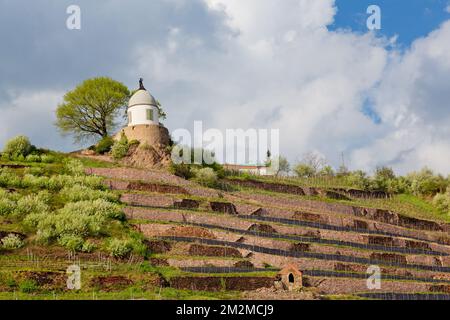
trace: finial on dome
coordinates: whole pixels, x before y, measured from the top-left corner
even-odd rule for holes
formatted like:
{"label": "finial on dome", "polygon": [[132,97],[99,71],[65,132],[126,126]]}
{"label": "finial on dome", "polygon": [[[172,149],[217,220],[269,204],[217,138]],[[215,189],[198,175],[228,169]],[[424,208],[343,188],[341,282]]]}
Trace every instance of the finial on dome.
{"label": "finial on dome", "polygon": [[139,86],[140,86],[139,90],[146,90],[143,83],[143,78],[140,78],[139,82]]}

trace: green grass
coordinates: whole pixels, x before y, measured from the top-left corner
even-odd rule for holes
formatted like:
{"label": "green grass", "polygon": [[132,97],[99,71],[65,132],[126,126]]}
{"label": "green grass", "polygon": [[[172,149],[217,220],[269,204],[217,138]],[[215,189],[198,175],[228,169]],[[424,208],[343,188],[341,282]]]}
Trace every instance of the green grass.
{"label": "green grass", "polygon": [[241,293],[232,291],[222,292],[208,292],[184,290],[179,290],[171,288],[158,288],[148,291],[144,291],[134,288],[128,288],[124,290],[116,292],[100,292],[93,290],[90,292],[59,292],[37,293],[31,294],[19,292],[0,292],[0,300],[230,300],[239,299]]}
{"label": "green grass", "polygon": [[91,158],[83,157],[76,157],[72,155],[69,155],[69,156],[82,162],[85,167],[100,168],[112,168],[120,166],[117,163],[104,161]]}
{"label": "green grass", "polygon": [[400,195],[395,195],[390,199],[377,199],[367,200],[359,199],[352,202],[356,205],[389,210],[411,217],[420,219],[431,220],[441,222],[450,222],[450,216],[442,214],[428,201],[422,198],[412,195],[402,194]]}

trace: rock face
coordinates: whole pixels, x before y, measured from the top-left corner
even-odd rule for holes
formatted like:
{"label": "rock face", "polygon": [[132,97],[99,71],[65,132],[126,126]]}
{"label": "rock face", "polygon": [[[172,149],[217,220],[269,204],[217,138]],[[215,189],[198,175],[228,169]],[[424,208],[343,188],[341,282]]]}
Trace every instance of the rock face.
{"label": "rock face", "polygon": [[215,202],[211,202],[210,205],[212,210],[216,212],[219,212],[233,215],[237,215],[238,213],[235,205],[231,203]]}
{"label": "rock face", "polygon": [[190,199],[183,199],[182,201],[178,201],[174,202],[174,207],[178,209],[198,209],[200,204],[199,201],[194,200]]}
{"label": "rock face", "polygon": [[197,256],[218,257],[227,257],[242,258],[242,255],[239,250],[235,249],[236,248],[224,247],[208,246],[204,245],[194,244],[190,246],[189,250],[189,254]]}

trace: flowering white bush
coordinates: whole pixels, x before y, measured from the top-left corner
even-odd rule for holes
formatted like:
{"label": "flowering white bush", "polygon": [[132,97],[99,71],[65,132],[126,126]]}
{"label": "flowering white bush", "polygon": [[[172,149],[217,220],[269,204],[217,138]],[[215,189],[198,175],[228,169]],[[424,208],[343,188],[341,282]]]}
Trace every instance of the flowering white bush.
{"label": "flowering white bush", "polygon": [[48,212],[49,208],[48,204],[50,200],[50,195],[46,190],[35,195],[28,195],[19,199],[16,204],[16,206],[14,209],[14,216],[24,217],[32,213],[39,213],[39,214]]}
{"label": "flowering white bush", "polygon": [[3,156],[10,158],[8,159],[13,159],[21,157],[25,157],[31,152],[33,147],[32,146],[28,138],[24,136],[17,136],[7,142],[3,151]]}
{"label": "flowering white bush", "polygon": [[24,246],[24,243],[21,238],[17,235],[13,234],[9,234],[9,235],[5,237],[1,240],[2,246],[5,249],[9,250],[18,249]]}
{"label": "flowering white bush", "polygon": [[20,187],[21,185],[21,181],[20,177],[15,174],[12,170],[5,168],[0,168],[0,187]]}
{"label": "flowering white bush", "polygon": [[446,193],[444,194],[438,194],[434,197],[433,202],[433,203],[435,206],[441,213],[450,215],[450,188],[448,188]]}
{"label": "flowering white bush", "polygon": [[85,175],[84,167],[81,161],[79,160],[74,159],[70,159],[65,165],[65,170],[66,170],[68,174],[75,176],[81,176]]}
{"label": "flowering white bush", "polygon": [[82,237],[74,235],[68,234],[70,235],[63,235],[58,239],[58,243],[62,246],[72,251],[79,251],[83,248],[84,240]]}
{"label": "flowering white bush", "polygon": [[11,194],[2,189],[0,189],[0,216],[6,216],[10,214],[14,211],[15,206],[15,202],[12,198]]}
{"label": "flowering white bush", "polygon": [[201,168],[203,169],[196,170],[194,171],[195,175],[195,176],[194,180],[200,184],[209,187],[213,187],[217,184],[218,178],[218,177],[215,171],[211,168]]}
{"label": "flowering white bush", "polygon": [[25,168],[24,172],[25,174],[29,174],[35,176],[41,176],[45,173],[44,172],[43,168],[39,167],[27,167],[29,168]]}
{"label": "flowering white bush", "polygon": [[47,155],[43,154],[45,155],[41,155],[41,162],[44,163],[51,163],[55,162],[55,157],[51,155]]}
{"label": "flowering white bush", "polygon": [[114,239],[112,239],[109,244],[108,249],[110,253],[111,256],[117,258],[123,258],[127,256],[132,250],[132,246],[130,242],[126,240]]}
{"label": "flowering white bush", "polygon": [[[52,191],[57,191],[65,187],[72,187],[78,185],[85,186],[94,189],[102,189],[106,187],[103,184],[103,180],[101,177],[93,176],[80,176],[58,175],[53,176],[49,177],[45,176],[37,176],[30,174],[25,174],[22,179],[23,180],[18,179],[18,186],[25,187],[45,189]],[[6,184],[6,186],[11,186],[11,184]],[[0,186],[1,184],[1,176],[0,178]]]}
{"label": "flowering white bush", "polygon": [[107,226],[108,222],[112,219],[121,219],[125,216],[120,206],[101,199],[90,201],[81,201],[66,204],[63,208],[51,214],[33,213],[27,216],[24,221],[28,226],[36,228],[39,240],[46,242],[59,239],[63,236],[77,236],[83,238],[90,236],[98,236]]}
{"label": "flowering white bush", "polygon": [[26,162],[34,163],[38,163],[41,162],[41,157],[39,155],[33,154],[28,155],[25,159]]}

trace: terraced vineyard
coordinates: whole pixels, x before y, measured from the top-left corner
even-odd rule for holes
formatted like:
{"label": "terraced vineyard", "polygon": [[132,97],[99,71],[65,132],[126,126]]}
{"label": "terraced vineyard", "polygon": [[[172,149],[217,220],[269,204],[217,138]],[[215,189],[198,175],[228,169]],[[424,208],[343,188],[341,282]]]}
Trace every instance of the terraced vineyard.
{"label": "terraced vineyard", "polygon": [[[360,200],[388,198],[386,194],[370,194],[342,189],[325,189],[278,184],[236,181],[228,180],[223,182],[234,186],[225,191],[205,188],[165,172],[114,167],[86,169],[86,174],[104,177],[103,184],[119,196],[128,225],[145,239],[148,256],[129,255],[126,259],[112,259],[102,252],[72,254],[58,247],[41,247],[34,244],[15,252],[3,253],[0,259],[2,273],[17,272],[47,288],[46,295],[33,297],[51,298],[49,292],[64,298],[172,299],[195,298],[290,299],[450,299],[450,225],[444,221],[431,221],[388,210],[361,206]],[[289,291],[280,286],[280,271],[291,264],[303,273],[301,290]],[[81,266],[85,287],[76,293],[65,290],[65,269],[73,263]],[[369,266],[378,266],[381,271],[381,287],[374,289],[368,287]],[[12,292],[3,280],[0,295],[9,298],[30,298],[25,290]],[[3,221],[1,238],[13,230]]]}
{"label": "terraced vineyard", "polygon": [[[349,192],[342,194],[340,189],[324,191],[314,188],[271,186],[268,182],[262,185],[270,194],[259,192],[261,185],[252,184],[239,191],[223,192],[201,190],[198,186],[149,178],[138,171],[126,175],[129,181],[145,181],[148,185],[144,188],[126,187],[121,196],[127,217],[148,240],[155,253],[151,261],[157,265],[176,268],[197,275],[193,276],[180,275],[169,280],[169,285],[179,289],[219,291],[224,289],[246,291],[273,287],[276,273],[292,262],[305,274],[303,280],[305,288],[321,298],[338,295],[375,298],[399,298],[402,293],[406,299],[418,298],[450,298],[450,225],[443,222],[430,221],[411,217],[386,210],[349,205],[353,197],[360,198],[362,194]],[[373,264],[382,267],[382,289],[372,290],[367,289],[367,268]],[[107,176],[114,187],[121,179],[120,170],[111,169],[90,172]],[[318,195],[327,197],[323,200],[310,198]],[[153,183],[159,184],[158,188],[152,187]]]}

